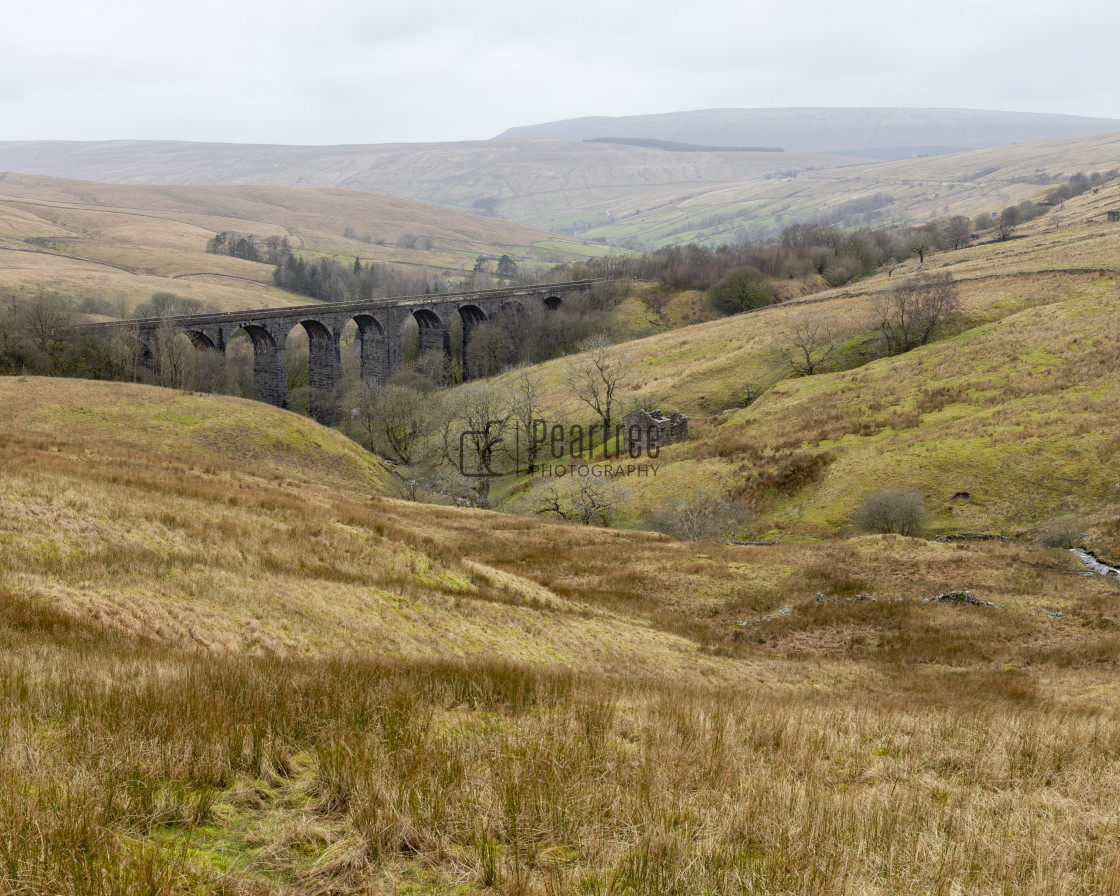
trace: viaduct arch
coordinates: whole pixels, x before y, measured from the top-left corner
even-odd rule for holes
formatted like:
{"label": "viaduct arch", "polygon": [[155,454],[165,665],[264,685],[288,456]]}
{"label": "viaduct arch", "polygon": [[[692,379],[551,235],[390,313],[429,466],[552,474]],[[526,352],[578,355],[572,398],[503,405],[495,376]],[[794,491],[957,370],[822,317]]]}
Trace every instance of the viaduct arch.
{"label": "viaduct arch", "polygon": [[[335,423],[332,397],[341,379],[340,335],[351,322],[355,323],[360,344],[360,378],[383,385],[403,364],[402,332],[409,316],[415,319],[419,330],[419,351],[437,350],[450,354],[451,322],[457,312],[462,320],[464,346],[473,328],[502,314],[543,315],[574,302],[601,281],[585,280],[564,283],[453,294],[298,306],[265,310],[191,315],[174,318],[98,323],[69,328],[77,335],[108,335],[122,331],[138,338],[143,347],[145,362],[150,364],[157,335],[169,326],[188,337],[196,350],[225,352],[228,340],[243,329],[253,344],[256,399],[285,409],[288,405],[287,372],[285,349],[288,333],[302,325],[309,339],[310,409],[313,417],[325,423]],[[465,378],[473,378],[476,372],[464,369]]]}

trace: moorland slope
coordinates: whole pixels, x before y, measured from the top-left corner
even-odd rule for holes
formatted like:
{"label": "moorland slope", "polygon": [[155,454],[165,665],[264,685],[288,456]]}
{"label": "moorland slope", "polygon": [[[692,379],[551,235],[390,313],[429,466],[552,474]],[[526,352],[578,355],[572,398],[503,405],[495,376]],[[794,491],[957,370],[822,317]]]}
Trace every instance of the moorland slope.
{"label": "moorland slope", "polygon": [[[759,537],[818,537],[844,529],[862,494],[879,486],[916,487],[926,496],[936,532],[983,531],[1030,539],[1063,512],[1082,514],[1099,550],[1120,555],[1116,462],[1120,348],[1107,334],[1117,331],[1120,228],[1105,220],[1104,210],[1120,205],[1120,185],[1110,185],[1022,228],[1015,238],[947,252],[805,299],[672,331],[619,346],[626,380],[618,415],[640,405],[690,414],[690,442],[665,449],[657,476],[627,483],[632,523],[678,496],[712,489],[747,499],[760,514]],[[961,311],[943,339],[900,356],[877,359],[872,307],[894,286],[919,273],[950,274],[960,293]],[[793,378],[779,355],[795,327],[809,322],[833,331],[838,351],[829,373]],[[568,361],[542,366],[549,420],[588,423],[587,412],[567,384]],[[544,483],[506,482],[514,506],[531,510]]]}
{"label": "moorland slope", "polygon": [[[1116,528],[1117,231],[1100,218],[1120,197],[1114,184],[1024,228],[1018,238],[929,257],[925,268],[954,274],[965,311],[945,338],[900,357],[871,360],[867,305],[916,264],[808,300],[666,333],[623,346],[634,374],[627,397],[693,413],[693,440],[663,451],[661,472],[633,487],[638,509],[711,482],[749,499],[778,544],[681,543],[653,532],[597,528],[469,508],[423,505],[386,496],[391,470],[342,436],[294,414],[248,401],[129,384],[2,376],[0,384],[0,888],[17,893],[290,896],[313,894],[792,893],[1120,894],[1120,725],[1120,597],[1115,578],[1088,574],[1076,556],[1022,538],[951,543],[889,535],[842,537],[836,530],[860,490],[901,479],[924,490],[941,528],[990,526],[1030,537],[1044,515],[1069,506],[1084,514],[1101,545]],[[750,403],[745,388],[774,378],[774,344],[794,321],[820,313],[837,328],[847,362],[831,373],[778,381]],[[553,417],[581,419],[556,363],[542,366]],[[930,597],[967,589],[978,603]]]}
{"label": "moorland slope", "polygon": [[306,147],[144,142],[0,144],[0,169],[112,182],[195,184],[275,184],[371,191],[485,214],[624,247],[649,248],[698,241],[713,245],[772,235],[793,221],[836,220],[851,225],[925,222],[932,217],[995,211],[1029,198],[1037,199],[1075,173],[1114,169],[1120,140],[1115,132],[971,150],[922,158],[880,162],[824,154],[732,152],[674,152],[614,144],[561,142],[556,140],[500,140],[442,144]]}
{"label": "moorland slope", "polygon": [[[16,891],[63,893],[241,894],[570,892],[585,889],[808,892],[842,885],[883,893],[968,885],[974,892],[1114,892],[1120,745],[1116,737],[1117,592],[1103,577],[1084,578],[1070,555],[1012,543],[944,544],[889,536],[767,547],[681,544],[652,533],[605,530],[384,498],[382,465],[308,419],[250,402],[115,383],[0,378],[0,835],[5,886]],[[967,588],[1003,609],[925,602],[947,588]]]}
{"label": "moorland slope", "polygon": [[448,271],[453,277],[471,270],[477,256],[511,254],[527,271],[599,253],[603,250],[522,225],[365,192],[277,187],[169,186],[125,186],[10,174],[0,176],[0,287],[20,295],[33,294],[48,282],[53,290],[121,305],[124,313],[157,291],[169,291],[225,311],[306,303],[307,299],[272,286],[273,265],[205,252],[208,240],[221,231],[288,240],[293,249],[310,260],[326,254],[349,264],[356,258],[409,271]]}

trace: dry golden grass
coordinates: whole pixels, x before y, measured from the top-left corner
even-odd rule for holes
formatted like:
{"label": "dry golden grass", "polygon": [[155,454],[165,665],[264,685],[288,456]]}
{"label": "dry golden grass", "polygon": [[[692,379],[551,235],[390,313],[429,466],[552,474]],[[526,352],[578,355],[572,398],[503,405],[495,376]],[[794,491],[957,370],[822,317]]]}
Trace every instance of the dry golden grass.
{"label": "dry golden grass", "polygon": [[[404,503],[379,496],[384,470],[338,435],[294,415],[254,403],[117,384],[7,377],[0,384],[0,882],[13,893],[724,893],[1120,893],[1116,668],[1120,630],[1105,621],[1120,597],[1104,580],[1083,578],[1067,555],[1015,544],[946,545],[887,536],[770,548],[680,544],[650,533],[599,530],[479,511]],[[948,587],[967,588],[1007,610],[925,604],[923,599]],[[879,601],[815,603],[816,591],[839,599],[869,590]],[[738,626],[787,604],[793,611],[770,622]]]}
{"label": "dry golden grass", "polygon": [[[528,270],[601,253],[600,249],[523,225],[369,193],[278,187],[168,187],[108,185],[13,174],[0,176],[0,287],[30,295],[42,288],[115,302],[119,295],[130,308],[156,291],[169,291],[229,310],[280,306],[308,301],[272,287],[272,266],[204,252],[207,240],[219,231],[289,238],[293,247],[313,256],[323,254],[399,266],[449,270],[453,275],[471,269],[478,254],[511,254]],[[432,250],[398,248],[395,241],[406,232],[433,239]],[[383,242],[382,246],[342,236],[347,229]]]}

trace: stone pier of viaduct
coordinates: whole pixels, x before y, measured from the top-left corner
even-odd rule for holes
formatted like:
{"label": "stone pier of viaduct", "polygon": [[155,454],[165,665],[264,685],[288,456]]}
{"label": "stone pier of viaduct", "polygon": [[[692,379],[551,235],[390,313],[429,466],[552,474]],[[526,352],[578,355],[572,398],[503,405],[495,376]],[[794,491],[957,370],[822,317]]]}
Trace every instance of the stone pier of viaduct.
{"label": "stone pier of viaduct", "polygon": [[535,315],[557,310],[589,292],[597,281],[586,280],[539,286],[518,287],[474,292],[341,303],[329,303],[264,310],[191,315],[178,317],[89,324],[71,328],[76,334],[109,336],[119,331],[139,339],[146,362],[150,364],[158,336],[169,329],[186,334],[197,349],[224,352],[230,338],[243,329],[253,344],[255,389],[258,400],[283,408],[289,406],[285,347],[290,332],[302,325],[309,339],[309,372],[312,415],[324,422],[332,422],[331,400],[341,379],[340,336],[351,321],[356,324],[360,350],[361,378],[383,384],[403,363],[403,330],[411,317],[418,325],[420,353],[433,349],[450,354],[451,323],[456,312],[462,320],[464,346],[474,326],[503,313]]}

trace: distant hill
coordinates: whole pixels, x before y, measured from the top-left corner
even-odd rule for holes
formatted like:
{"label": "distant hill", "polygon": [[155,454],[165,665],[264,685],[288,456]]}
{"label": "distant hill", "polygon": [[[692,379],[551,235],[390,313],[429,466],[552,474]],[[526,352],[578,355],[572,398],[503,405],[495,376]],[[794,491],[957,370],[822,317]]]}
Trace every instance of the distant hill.
{"label": "distant hill", "polygon": [[0,291],[32,296],[45,285],[54,290],[113,303],[130,309],[156,291],[169,291],[225,310],[279,306],[308,301],[272,286],[272,264],[205,252],[208,240],[221,231],[289,239],[290,245],[310,258],[328,254],[349,263],[356,257],[404,272],[447,272],[454,278],[470,271],[478,255],[510,254],[526,272],[602,253],[604,249],[519,224],[367,192],[270,186],[163,186],[104,184],[39,176],[0,174]]}
{"label": "distant hill", "polygon": [[705,152],[671,153],[658,149],[611,144],[505,140],[452,143],[331,146],[323,147],[192,143],[167,141],[37,142],[0,142],[0,170],[90,180],[104,183],[268,185],[331,188],[380,193],[520,222],[562,233],[577,234],[611,222],[611,208],[619,203],[647,209],[737,183],[753,182],[792,170],[821,169],[853,164],[859,160],[784,152]]}
{"label": "distant hill", "polygon": [[543,139],[575,142],[607,137],[644,138],[694,144],[710,144],[728,147],[755,146],[779,146],[793,152],[828,153],[889,160],[1115,131],[1120,129],[1120,120],[1066,115],[957,109],[868,108],[779,108],[771,109],[712,109],[639,116],[588,117],[510,128],[495,139]]}
{"label": "distant hill", "polygon": [[[619,120],[609,119],[603,135],[573,136],[574,140],[624,139],[644,146],[548,139],[505,139],[456,143],[331,146],[280,146],[141,141],[0,143],[0,170],[131,184],[263,184],[376,192],[511,221],[612,246],[644,250],[694,241],[710,245],[769,237],[794,222],[825,220],[856,226],[923,221],[946,215],[995,211],[1039,193],[1079,171],[1110,170],[1120,158],[1120,121],[1059,116],[950,112],[945,119],[959,126],[935,132],[929,123],[911,129],[911,147],[927,151],[995,134],[994,127],[981,128],[986,116],[1009,116],[1025,124],[1002,130],[1003,138],[1022,137],[1024,142],[890,162],[795,150],[793,132],[744,141],[744,145],[784,146],[785,152],[716,151],[707,147],[729,146],[736,135],[725,132],[632,137],[613,131]],[[1111,133],[1026,142],[1035,133],[1025,126],[1035,119],[1108,125]],[[900,131],[884,125],[858,146],[899,145]],[[853,130],[833,127],[837,147]],[[666,151],[665,143],[686,145],[690,151]],[[967,134],[966,117],[976,116],[976,126]],[[909,110],[919,119],[931,110]],[[853,110],[815,110],[830,114]]]}

